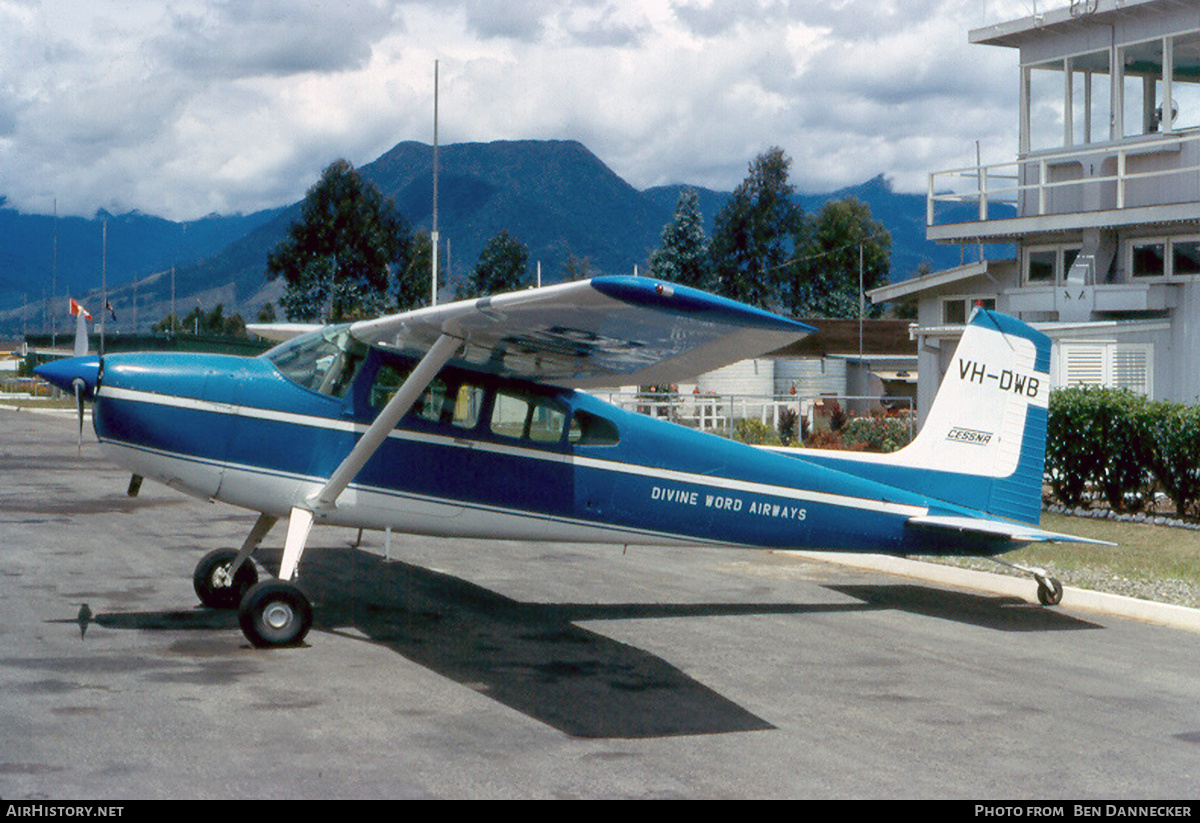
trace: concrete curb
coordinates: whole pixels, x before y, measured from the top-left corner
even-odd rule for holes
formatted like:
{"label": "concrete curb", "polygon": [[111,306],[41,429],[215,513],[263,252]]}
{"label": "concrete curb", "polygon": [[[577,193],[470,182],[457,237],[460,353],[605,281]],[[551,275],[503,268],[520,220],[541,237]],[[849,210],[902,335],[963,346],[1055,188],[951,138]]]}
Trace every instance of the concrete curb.
{"label": "concrete curb", "polygon": [[[1021,598],[1036,603],[1036,584],[1032,578],[1017,577],[882,555],[795,551],[782,553],[813,560],[919,579],[943,585],[956,586]],[[1200,610],[1175,605],[1158,603],[1130,597],[1065,586],[1060,608],[1076,609],[1129,618],[1200,633]]]}

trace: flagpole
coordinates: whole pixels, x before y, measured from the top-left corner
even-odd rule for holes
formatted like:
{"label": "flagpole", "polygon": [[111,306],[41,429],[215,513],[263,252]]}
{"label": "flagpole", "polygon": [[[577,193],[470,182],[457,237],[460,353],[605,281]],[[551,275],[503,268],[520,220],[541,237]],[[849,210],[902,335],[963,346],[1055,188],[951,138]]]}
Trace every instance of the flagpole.
{"label": "flagpole", "polygon": [[[57,254],[57,200],[55,197],[54,204],[53,235],[52,283],[51,298],[51,307],[56,301]],[[56,311],[51,310],[51,347],[56,348]]]}
{"label": "flagpole", "polygon": [[102,224],[102,291],[101,328],[99,350],[100,355],[104,356],[105,350],[105,336],[107,320],[104,314],[108,303],[106,285],[106,262],[107,240],[107,219],[105,218]]}

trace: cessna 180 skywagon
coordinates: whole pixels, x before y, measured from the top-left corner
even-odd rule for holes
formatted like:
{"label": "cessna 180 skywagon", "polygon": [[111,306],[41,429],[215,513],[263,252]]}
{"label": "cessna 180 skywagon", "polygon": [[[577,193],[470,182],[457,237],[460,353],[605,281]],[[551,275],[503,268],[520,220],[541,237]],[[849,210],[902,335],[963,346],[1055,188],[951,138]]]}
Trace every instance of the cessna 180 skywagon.
{"label": "cessna 180 skywagon", "polygon": [[[614,407],[582,391],[590,387],[674,382],[784,346],[813,330],[800,322],[702,292],[643,277],[616,276],[580,281],[309,330],[254,358],[204,354],[149,353],[72,357],[37,369],[48,381],[93,401],[93,425],[104,454],[133,472],[203,498],[220,500],[261,513],[240,550],[220,549],[201,559],[193,575],[197,594],[207,607],[238,608],[241,627],[255,646],[299,644],[312,624],[312,608],[296,574],[314,523],[432,535],[587,542],[728,546],[923,555],[997,555],[1026,542],[1074,539],[1039,530],[1050,363],[1049,338],[1008,316],[979,309],[968,326],[926,422],[914,443],[891,455],[753,447]],[[287,531],[278,578],[260,581],[250,554],[279,519],[287,519]],[[1063,587],[1040,569],[1025,569],[1037,579],[1040,601],[1057,604]]]}

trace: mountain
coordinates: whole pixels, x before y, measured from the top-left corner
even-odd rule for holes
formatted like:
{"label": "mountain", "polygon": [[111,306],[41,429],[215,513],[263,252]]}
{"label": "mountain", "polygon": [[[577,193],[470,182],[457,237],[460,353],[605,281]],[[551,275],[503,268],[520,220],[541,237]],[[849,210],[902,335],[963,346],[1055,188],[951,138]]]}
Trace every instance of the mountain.
{"label": "mountain", "polygon": [[[561,268],[572,257],[601,272],[630,272],[645,261],[661,230],[661,211],[578,142],[569,141],[518,141],[483,144],[456,144],[439,149],[439,230],[452,241],[451,272],[464,273],[473,267],[485,243],[504,228],[530,248],[530,261],[542,261],[543,271],[554,280],[561,279]],[[428,229],[432,220],[432,147],[405,141],[361,170],[412,222]]]}
{"label": "mountain", "polygon": [[[190,261],[213,256],[276,215],[279,209],[246,215],[210,216],[196,221],[175,222],[134,212],[116,215],[101,210],[92,218],[27,215],[5,206],[0,197],[0,308],[31,304],[26,321],[40,328],[45,303],[52,294],[59,296],[55,309],[65,313],[68,294],[80,297],[99,287],[104,277],[112,287],[168,269],[180,261]],[[0,325],[21,327],[19,311],[0,312]]]}
{"label": "mountain", "polygon": [[[448,245],[449,281],[461,280],[472,269],[485,243],[504,228],[529,247],[531,266],[540,262],[544,283],[561,280],[567,265],[596,274],[644,271],[651,251],[658,246],[663,226],[671,220],[682,185],[662,186],[640,191],[629,185],[580,143],[573,141],[503,141],[446,145],[438,152],[438,221],[441,238]],[[299,204],[243,217],[213,217],[183,225],[138,214],[58,220],[58,294],[100,286],[100,225],[107,220],[107,277],[110,302],[116,307],[135,305],[132,278],[137,275],[138,326],[155,322],[170,311],[172,295],[180,315],[199,305],[208,309],[222,302],[227,316],[237,312],[252,320],[264,303],[278,300],[283,284],[264,279],[266,257],[301,213]],[[936,269],[959,263],[959,250],[928,243],[924,237],[925,197],[894,193],[882,176],[837,192],[796,196],[806,212],[816,212],[829,199],[858,196],[893,235],[892,278],[910,277],[924,261]],[[24,216],[0,206],[0,259],[0,304],[15,305],[15,292],[36,303],[48,294],[55,222],[51,217]],[[433,147],[406,140],[360,170],[415,226],[429,231],[432,221]],[[709,225],[731,193],[698,188],[701,210]],[[0,312],[0,328],[40,324],[40,304],[22,320],[16,311]]]}

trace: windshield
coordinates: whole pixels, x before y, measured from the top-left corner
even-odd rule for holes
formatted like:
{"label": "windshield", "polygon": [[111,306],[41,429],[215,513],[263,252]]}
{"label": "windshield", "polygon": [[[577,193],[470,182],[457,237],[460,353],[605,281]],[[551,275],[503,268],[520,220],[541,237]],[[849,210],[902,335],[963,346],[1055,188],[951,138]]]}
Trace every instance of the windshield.
{"label": "windshield", "polygon": [[288,379],[308,389],[336,397],[345,397],[366,353],[366,347],[351,337],[348,325],[327,327],[292,339],[275,347],[264,354]]}

